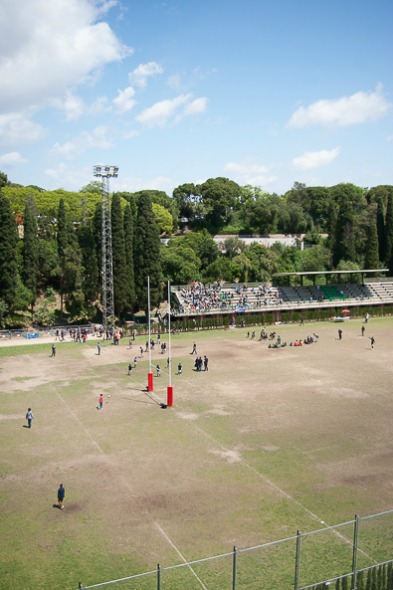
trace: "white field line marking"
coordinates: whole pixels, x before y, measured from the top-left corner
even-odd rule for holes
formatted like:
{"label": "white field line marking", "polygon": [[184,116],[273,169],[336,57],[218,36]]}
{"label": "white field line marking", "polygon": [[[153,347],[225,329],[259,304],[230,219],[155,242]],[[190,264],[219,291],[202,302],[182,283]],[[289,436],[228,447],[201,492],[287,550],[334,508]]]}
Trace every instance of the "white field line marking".
{"label": "white field line marking", "polygon": [[98,443],[93,438],[83,423],[66,402],[58,391],[55,392],[57,396],[66,407],[68,411],[84,432],[93,445],[97,448],[101,455],[105,456],[106,457],[105,453]]}
{"label": "white field line marking", "polygon": [[[307,508],[301,503],[269,479],[262,474],[256,469],[250,465],[241,457],[241,463],[276,491],[282,496],[293,503],[307,513],[320,524],[323,520],[316,514]],[[231,450],[220,443],[212,436],[199,427],[194,424],[194,427],[205,436],[208,438],[216,445],[224,451],[229,452]],[[336,530],[330,525],[324,521],[323,521],[327,529],[331,530],[337,537],[347,544],[352,545],[352,540],[348,539],[347,537]],[[368,553],[358,548],[359,552],[369,559],[377,563]]]}
{"label": "white field line marking", "polygon": [[[98,443],[94,439],[79,418],[67,404],[59,392],[55,391],[57,396],[66,407],[74,419],[85,433],[88,438],[91,442],[98,450],[101,455],[111,464],[115,465],[105,453]],[[189,568],[201,585],[204,590],[208,590],[196,573],[177,547],[171,540],[162,528],[154,519],[149,509],[145,507],[145,510],[162,535]],[[133,490],[123,476],[119,475],[118,477],[130,493],[133,494]]]}
{"label": "white field line marking", "polygon": [[173,543],[159,524],[155,521],[154,523],[160,532],[176,552],[184,563],[188,565],[187,566],[198,581],[204,590],[208,590],[189,563],[178,549]]}

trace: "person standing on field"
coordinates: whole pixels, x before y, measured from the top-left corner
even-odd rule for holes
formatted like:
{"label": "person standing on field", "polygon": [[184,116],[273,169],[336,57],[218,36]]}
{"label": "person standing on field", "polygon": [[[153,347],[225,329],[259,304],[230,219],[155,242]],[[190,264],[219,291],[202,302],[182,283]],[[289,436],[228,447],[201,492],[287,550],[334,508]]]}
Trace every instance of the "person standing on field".
{"label": "person standing on field", "polygon": [[104,398],[102,392],[99,397],[99,405],[98,409],[101,410],[103,408],[103,404]]}
{"label": "person standing on field", "polygon": [[59,488],[57,494],[58,501],[58,505],[60,509],[64,509],[64,503],[63,505],[65,494],[65,490],[62,483],[60,483]]}
{"label": "person standing on field", "polygon": [[374,337],[370,337],[370,344],[372,350],[374,347],[375,340]]}
{"label": "person standing on field", "polygon": [[51,357],[55,357],[56,355],[56,345],[54,344],[52,344],[52,352]]}
{"label": "person standing on field", "polygon": [[32,426],[32,421],[34,418],[32,411],[32,410],[29,406],[27,413],[26,412],[26,417],[28,425],[28,428],[31,428]]}

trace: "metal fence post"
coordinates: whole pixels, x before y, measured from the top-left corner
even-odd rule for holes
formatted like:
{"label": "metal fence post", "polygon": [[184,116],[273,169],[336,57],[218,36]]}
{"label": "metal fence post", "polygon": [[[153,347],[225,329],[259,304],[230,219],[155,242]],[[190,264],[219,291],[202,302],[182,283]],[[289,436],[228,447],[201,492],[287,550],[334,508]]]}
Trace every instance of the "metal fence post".
{"label": "metal fence post", "polygon": [[296,548],[295,567],[294,586],[294,590],[298,590],[299,586],[300,570],[300,565],[301,543],[301,535],[299,531],[297,531],[296,538]]}
{"label": "metal fence post", "polygon": [[237,584],[237,550],[236,546],[234,546],[233,551],[233,565],[232,590],[236,590]]}
{"label": "metal fence post", "polygon": [[161,568],[159,562],[157,565],[157,590],[161,590]]}
{"label": "metal fence post", "polygon": [[357,563],[358,545],[359,523],[359,518],[357,514],[355,515],[354,526],[353,546],[352,565],[352,587],[351,585],[352,590],[356,590],[357,582]]}

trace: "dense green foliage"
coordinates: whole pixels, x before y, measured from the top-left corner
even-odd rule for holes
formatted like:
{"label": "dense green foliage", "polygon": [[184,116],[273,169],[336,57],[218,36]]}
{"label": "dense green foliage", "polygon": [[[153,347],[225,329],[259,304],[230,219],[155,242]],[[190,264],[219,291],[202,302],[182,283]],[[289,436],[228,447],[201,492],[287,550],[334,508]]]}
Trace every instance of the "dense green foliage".
{"label": "dense green foliage", "polygon": [[[267,282],[275,272],[315,271],[388,267],[393,275],[393,186],[382,185],[366,190],[348,183],[328,187],[310,187],[298,182],[284,195],[270,194],[258,187],[240,185],[226,178],[212,178],[199,185],[188,183],[175,188],[172,196],[157,190],[115,193],[112,198],[112,228],[115,310],[118,319],[147,306],[147,276],[150,275],[152,307],[160,304],[165,280],[179,285],[195,280],[255,281]],[[100,320],[102,233],[101,182],[94,181],[75,194],[64,190],[48,191],[35,186],[24,187],[10,182],[5,174],[0,172],[2,234],[0,238],[0,322],[7,325],[14,311],[25,312],[28,308],[44,321],[48,321],[49,308],[57,305],[55,294],[60,296],[61,315],[70,321],[82,318]],[[276,243],[269,249],[255,242],[248,245],[240,237],[247,235],[278,234],[303,235],[305,250]],[[217,234],[234,234],[222,239],[221,247],[212,237]],[[18,238],[17,223],[23,224]]]}

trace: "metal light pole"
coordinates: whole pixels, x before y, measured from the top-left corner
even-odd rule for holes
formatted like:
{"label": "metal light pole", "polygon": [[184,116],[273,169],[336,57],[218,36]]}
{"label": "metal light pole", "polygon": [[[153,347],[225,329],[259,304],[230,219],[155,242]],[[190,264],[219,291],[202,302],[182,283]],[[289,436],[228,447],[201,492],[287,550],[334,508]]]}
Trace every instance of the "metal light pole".
{"label": "metal light pole", "polygon": [[109,178],[118,176],[118,167],[105,165],[96,165],[93,169],[94,176],[102,179],[102,303],[103,327],[105,331],[111,330],[113,335],[114,325],[114,298],[113,275],[112,239],[111,216],[111,204],[109,188]]}

